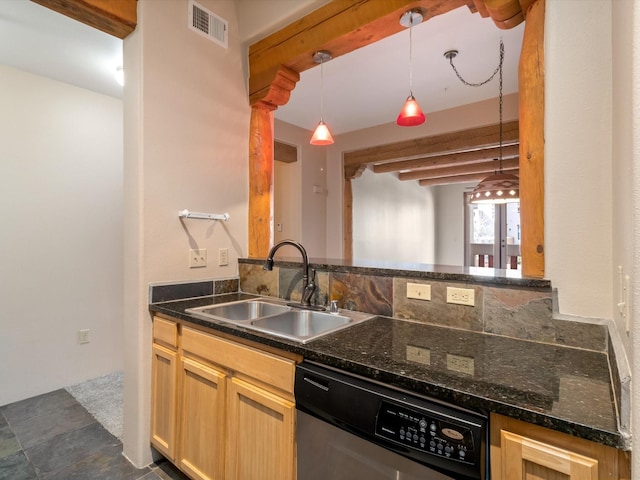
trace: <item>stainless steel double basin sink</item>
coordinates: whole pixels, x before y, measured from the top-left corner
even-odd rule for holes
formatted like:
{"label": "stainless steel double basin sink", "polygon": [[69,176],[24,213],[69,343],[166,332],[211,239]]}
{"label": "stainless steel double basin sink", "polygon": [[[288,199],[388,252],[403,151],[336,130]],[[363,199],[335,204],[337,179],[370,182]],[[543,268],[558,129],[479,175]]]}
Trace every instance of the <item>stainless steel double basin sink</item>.
{"label": "stainless steel double basin sink", "polygon": [[226,322],[238,325],[246,328],[289,339],[303,344],[322,336],[346,328],[374,317],[374,315],[342,309],[335,313],[298,308],[278,299],[265,298],[263,299],[252,299],[212,305],[188,309],[185,311],[199,318]]}

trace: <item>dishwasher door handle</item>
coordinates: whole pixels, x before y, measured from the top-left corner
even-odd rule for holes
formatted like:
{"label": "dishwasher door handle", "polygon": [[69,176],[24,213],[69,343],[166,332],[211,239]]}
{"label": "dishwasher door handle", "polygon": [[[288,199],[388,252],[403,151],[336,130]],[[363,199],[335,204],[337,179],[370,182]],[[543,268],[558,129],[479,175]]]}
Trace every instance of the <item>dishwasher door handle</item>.
{"label": "dishwasher door handle", "polygon": [[303,381],[307,382],[315,387],[319,388],[324,391],[327,392],[329,391],[329,385],[320,380],[315,380],[310,377],[306,375],[303,376]]}

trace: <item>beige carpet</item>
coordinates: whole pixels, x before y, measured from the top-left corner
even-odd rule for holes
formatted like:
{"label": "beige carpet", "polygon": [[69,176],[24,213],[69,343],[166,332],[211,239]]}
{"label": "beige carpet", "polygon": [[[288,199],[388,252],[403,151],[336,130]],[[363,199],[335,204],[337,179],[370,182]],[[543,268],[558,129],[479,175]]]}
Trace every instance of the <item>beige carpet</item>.
{"label": "beige carpet", "polygon": [[86,381],[76,385],[65,388],[99,422],[104,426],[104,428],[117,438],[121,439],[122,435],[123,415],[123,372],[116,372],[108,375]]}

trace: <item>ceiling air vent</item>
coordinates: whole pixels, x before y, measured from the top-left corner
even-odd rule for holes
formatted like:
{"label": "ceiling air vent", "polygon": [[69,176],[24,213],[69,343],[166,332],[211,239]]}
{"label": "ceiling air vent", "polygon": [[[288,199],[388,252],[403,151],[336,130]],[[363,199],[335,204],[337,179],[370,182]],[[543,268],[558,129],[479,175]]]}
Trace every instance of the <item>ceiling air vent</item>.
{"label": "ceiling air vent", "polygon": [[189,3],[189,14],[188,16],[189,28],[213,41],[226,49],[228,45],[228,22],[192,0]]}

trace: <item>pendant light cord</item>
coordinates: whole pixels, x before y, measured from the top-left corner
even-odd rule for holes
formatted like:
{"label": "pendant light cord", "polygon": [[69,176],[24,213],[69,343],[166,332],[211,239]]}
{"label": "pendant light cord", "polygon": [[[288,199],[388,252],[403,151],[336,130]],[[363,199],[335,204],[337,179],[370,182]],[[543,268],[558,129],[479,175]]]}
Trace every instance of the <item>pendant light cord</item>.
{"label": "pendant light cord", "polygon": [[499,173],[502,174],[503,146],[503,70],[504,50],[504,46],[501,38],[500,45],[500,50],[499,73]]}
{"label": "pendant light cord", "polygon": [[[479,83],[472,83],[465,80],[458,71],[453,63],[453,59],[457,55],[448,56],[449,61],[452,68],[458,78],[464,85],[474,87],[479,87],[484,85],[492,80],[499,72],[502,67],[504,55],[504,47],[502,39],[500,41],[500,57],[499,64],[491,75],[488,79]],[[457,54],[457,51],[454,52]]]}
{"label": "pendant light cord", "polygon": [[324,96],[323,85],[323,66],[324,60],[321,56],[320,66],[321,70],[321,83],[320,90],[321,96],[320,94],[321,99],[320,106],[321,113],[320,117],[320,121],[323,122],[323,105],[324,101],[323,100]]}
{"label": "pendant light cord", "polygon": [[412,38],[413,20],[413,16],[411,16],[410,19],[410,25],[409,30],[410,42],[409,57],[410,55],[409,62],[409,71],[410,95],[413,96],[412,87]]}
{"label": "pendant light cord", "polygon": [[[499,63],[492,75],[485,81],[478,83],[472,83],[465,80],[460,74],[453,63],[453,59],[457,55],[457,51],[453,51],[445,53],[453,70],[458,78],[464,85],[474,87],[479,87],[484,85],[491,81],[499,72],[499,173],[502,173],[503,147],[503,73],[504,51],[504,45],[502,39],[500,40],[499,57]],[[449,53],[454,53],[451,55],[446,55]]]}

